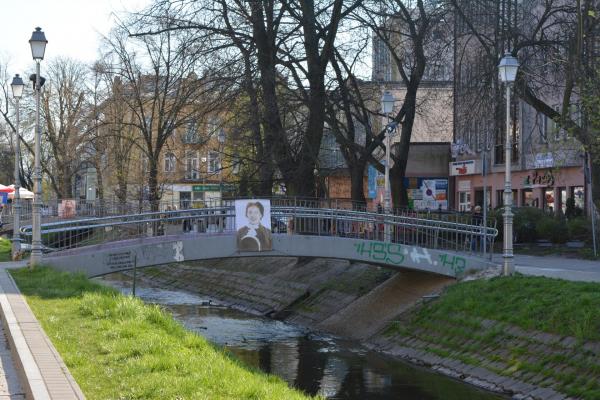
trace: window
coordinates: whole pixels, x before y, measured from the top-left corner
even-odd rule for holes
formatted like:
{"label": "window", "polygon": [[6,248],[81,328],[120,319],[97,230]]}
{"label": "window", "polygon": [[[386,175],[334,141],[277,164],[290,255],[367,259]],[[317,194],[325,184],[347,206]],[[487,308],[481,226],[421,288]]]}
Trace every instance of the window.
{"label": "window", "polygon": [[192,120],[187,123],[186,129],[182,138],[183,143],[186,144],[191,144],[198,143],[198,137],[197,122],[196,120]]}
{"label": "window", "polygon": [[540,143],[547,143],[548,123],[548,117],[538,112],[536,122],[538,125],[540,136]]}
{"label": "window", "polygon": [[537,199],[535,199],[534,194],[532,189],[523,189],[522,192],[522,201],[521,205],[523,206],[532,207],[537,207]]}
{"label": "window", "polygon": [[[496,207],[503,207],[504,205],[504,191],[503,189],[501,190],[497,190],[496,200]],[[513,195],[512,202],[512,206],[517,206],[517,202],[518,192],[516,189],[513,189],[512,194]]]}
{"label": "window", "polygon": [[550,212],[555,212],[556,208],[554,192],[554,188],[546,188],[543,193],[544,195],[543,202],[544,200],[544,210]]}
{"label": "window", "polygon": [[470,212],[471,210],[471,193],[469,192],[459,192],[459,211],[462,212]]}
{"label": "window", "polygon": [[185,178],[195,180],[199,178],[198,161],[197,151],[187,151],[186,154],[186,169]]}
{"label": "window", "polygon": [[220,121],[218,117],[214,116],[210,116],[208,119],[207,126],[207,137],[211,137],[216,136],[219,131],[220,123]]}
{"label": "window", "polygon": [[173,172],[175,171],[176,161],[175,156],[173,153],[169,152],[165,154],[164,159],[164,172]]}
{"label": "window", "polygon": [[208,154],[208,161],[207,172],[210,173],[216,173],[220,171],[220,160],[219,153],[214,151],[210,151]]}
{"label": "window", "polygon": [[583,186],[576,186],[578,187],[573,187],[571,188],[573,195],[572,195],[574,199],[575,203],[575,206],[581,209],[585,209],[585,191]]}

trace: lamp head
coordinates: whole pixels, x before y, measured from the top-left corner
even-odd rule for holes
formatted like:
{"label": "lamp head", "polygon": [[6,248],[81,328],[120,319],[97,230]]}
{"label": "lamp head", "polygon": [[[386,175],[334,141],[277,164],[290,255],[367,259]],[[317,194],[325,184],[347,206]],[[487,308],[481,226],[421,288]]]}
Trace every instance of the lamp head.
{"label": "lamp head", "polygon": [[20,99],[22,96],[23,91],[25,86],[23,81],[19,74],[16,74],[13,79],[11,83],[11,87],[14,99]]}
{"label": "lamp head", "polygon": [[506,53],[504,57],[502,58],[498,67],[499,71],[499,79],[504,83],[509,84],[514,82],[516,78],[517,72],[519,65],[518,60],[509,53]]}
{"label": "lamp head", "polygon": [[33,60],[43,60],[45,52],[46,45],[48,42],[43,31],[42,31],[40,27],[36,27],[29,41],[31,48]]}
{"label": "lamp head", "polygon": [[395,99],[393,95],[389,91],[385,91],[383,95],[382,94],[381,102],[382,110],[384,114],[390,114],[393,110]]}

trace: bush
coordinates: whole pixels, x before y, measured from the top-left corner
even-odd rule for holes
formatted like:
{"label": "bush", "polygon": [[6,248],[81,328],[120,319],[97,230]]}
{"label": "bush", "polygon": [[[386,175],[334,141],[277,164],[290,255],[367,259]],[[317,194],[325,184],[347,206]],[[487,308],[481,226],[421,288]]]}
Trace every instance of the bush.
{"label": "bush", "polygon": [[516,238],[518,242],[534,242],[538,237],[537,222],[546,217],[543,211],[537,208],[531,207],[523,207],[515,210],[514,225],[513,229],[515,230]]}
{"label": "bush", "polygon": [[569,236],[570,239],[587,240],[591,238],[592,233],[591,222],[585,218],[581,217],[573,218],[568,220],[567,225]]}
{"label": "bush", "polygon": [[565,216],[569,219],[576,217],[579,217],[583,215],[583,210],[575,205],[575,200],[571,197],[567,199],[565,204],[566,206]]}
{"label": "bush", "polygon": [[547,216],[543,216],[537,223],[536,228],[536,233],[539,238],[547,239],[554,243],[565,243],[569,238],[569,233],[566,224],[562,221],[558,219]]}

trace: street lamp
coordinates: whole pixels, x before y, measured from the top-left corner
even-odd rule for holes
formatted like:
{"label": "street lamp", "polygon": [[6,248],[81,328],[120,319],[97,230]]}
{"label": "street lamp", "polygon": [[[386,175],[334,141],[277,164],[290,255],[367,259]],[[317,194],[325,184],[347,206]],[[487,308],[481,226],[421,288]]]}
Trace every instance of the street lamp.
{"label": "street lamp", "polygon": [[15,189],[13,200],[13,231],[12,254],[12,259],[16,260],[20,252],[20,214],[21,210],[20,197],[20,178],[19,174],[20,160],[20,137],[19,133],[20,121],[20,116],[19,103],[25,86],[23,81],[19,74],[16,74],[11,83],[12,92],[16,105],[15,147],[14,174],[14,191]]}
{"label": "street lamp", "polygon": [[226,136],[225,132],[222,128],[218,134],[217,138],[219,145],[219,182],[220,198],[221,203],[223,199],[223,171],[222,162],[225,140],[226,142]]}
{"label": "street lamp", "polygon": [[[384,204],[384,213],[389,215],[391,207],[390,180],[389,182],[390,156],[390,137],[392,133],[391,123],[390,125],[391,114],[393,110],[395,99],[393,95],[389,91],[385,91],[381,99],[382,112],[388,117],[388,124],[386,128],[385,145],[385,178],[384,189],[385,193]],[[390,226],[386,223],[384,225],[384,238],[386,242],[390,241]]]}
{"label": "street lamp", "polygon": [[506,53],[499,63],[499,79],[506,85],[506,133],[505,156],[505,177],[504,200],[504,215],[503,272],[505,276],[512,275],[514,271],[513,246],[513,224],[512,201],[511,164],[512,141],[511,137],[510,110],[510,93],[511,85],[514,83],[519,65],[518,60],[509,53]]}
{"label": "street lamp", "polygon": [[30,267],[34,267],[40,264],[42,254],[41,247],[41,197],[42,193],[41,180],[40,150],[41,140],[40,115],[40,93],[41,89],[40,72],[40,63],[44,56],[46,45],[48,42],[40,27],[36,27],[29,41],[31,48],[32,56],[36,63],[36,76],[34,88],[36,93],[35,135],[34,162],[34,190],[32,232],[33,236],[32,241],[32,247],[30,261]]}

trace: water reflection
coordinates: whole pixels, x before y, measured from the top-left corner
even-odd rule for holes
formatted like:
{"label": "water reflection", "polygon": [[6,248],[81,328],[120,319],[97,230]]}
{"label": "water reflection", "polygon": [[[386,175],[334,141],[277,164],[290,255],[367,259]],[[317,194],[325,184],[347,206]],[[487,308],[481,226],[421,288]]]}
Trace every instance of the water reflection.
{"label": "water reflection", "polygon": [[[315,335],[300,327],[251,315],[219,305],[215,300],[183,292],[138,285],[136,294],[147,302],[161,304],[189,329],[197,332],[213,343],[223,346],[246,364],[277,375],[293,386],[311,395],[320,394],[330,399],[359,400],[367,399],[384,400],[398,399],[413,400],[486,400],[503,398],[476,390],[472,387],[366,350],[355,343],[320,335]],[[118,273],[102,280],[126,293],[130,293],[130,279]]]}

